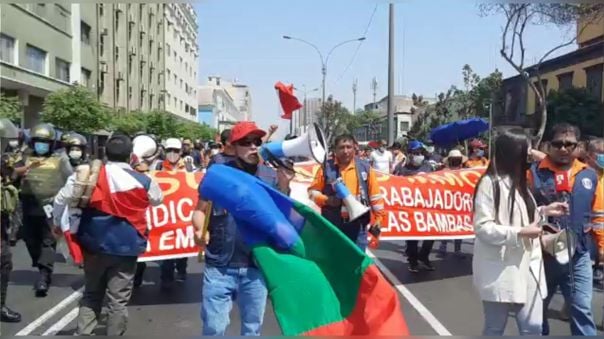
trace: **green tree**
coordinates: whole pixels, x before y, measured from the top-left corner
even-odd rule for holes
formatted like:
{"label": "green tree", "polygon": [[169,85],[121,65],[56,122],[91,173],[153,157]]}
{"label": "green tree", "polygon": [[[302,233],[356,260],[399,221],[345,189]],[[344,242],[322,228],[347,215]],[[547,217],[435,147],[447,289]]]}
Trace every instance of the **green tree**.
{"label": "green tree", "polygon": [[0,118],[6,118],[15,124],[19,124],[20,125],[23,112],[23,108],[21,103],[18,97],[12,97],[0,95]]}
{"label": "green tree", "polygon": [[354,116],[343,106],[341,102],[334,100],[332,96],[329,96],[325,103],[322,107],[318,122],[323,129],[328,142],[331,144],[334,137],[340,134],[353,132],[348,129],[351,120]]}
{"label": "green tree", "polygon": [[208,140],[213,139],[216,132],[216,130],[212,128],[205,124],[201,124],[196,122],[181,122],[177,129],[177,136],[187,138],[194,140],[199,139],[204,140]]}
{"label": "green tree", "polygon": [[156,110],[148,113],[146,113],[146,121],[147,133],[153,134],[161,139],[165,139],[170,137],[174,137],[179,127],[180,122],[171,113],[164,111],[160,111]]}
{"label": "green tree", "polygon": [[116,111],[111,114],[111,118],[109,124],[112,131],[120,132],[124,133],[128,135],[133,135],[139,132],[147,130],[147,118],[144,112],[137,111],[129,112],[130,113]]}
{"label": "green tree", "polygon": [[548,118],[546,130],[550,131],[553,125],[560,122],[565,122],[573,124],[579,127],[583,134],[587,135],[603,137],[602,128],[604,124],[604,104],[599,101],[583,88],[570,88],[570,89],[559,91],[551,91],[548,95],[547,101],[548,103]]}
{"label": "green tree", "polygon": [[496,70],[483,79],[472,70],[471,66],[466,64],[463,68],[462,72],[464,83],[464,90],[455,88],[453,93],[454,97],[453,101],[456,105],[456,109],[460,118],[463,119],[474,117],[483,117],[488,118],[491,103],[499,106],[503,105],[502,86],[502,73]]}
{"label": "green tree", "polygon": [[69,88],[52,93],[46,97],[43,108],[42,121],[53,124],[57,127],[69,131],[76,131],[80,133],[92,133],[106,127],[108,123],[108,109],[98,101],[95,94],[84,87],[76,85]]}

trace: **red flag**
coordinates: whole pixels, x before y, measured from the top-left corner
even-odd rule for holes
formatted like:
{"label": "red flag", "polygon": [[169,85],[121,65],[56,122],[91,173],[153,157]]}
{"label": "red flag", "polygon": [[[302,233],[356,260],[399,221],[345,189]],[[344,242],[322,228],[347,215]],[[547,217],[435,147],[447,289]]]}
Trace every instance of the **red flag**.
{"label": "red flag", "polygon": [[141,235],[145,237],[147,226],[146,213],[149,203],[146,190],[140,182],[127,170],[123,168],[118,164],[109,163],[101,168],[98,179],[89,204],[90,207],[107,214],[127,220]]}
{"label": "red flag", "polygon": [[275,86],[281,105],[283,112],[281,118],[291,120],[293,111],[300,109],[303,105],[299,102],[293,92],[294,88],[293,84],[289,85],[284,84],[280,82],[276,82]]}

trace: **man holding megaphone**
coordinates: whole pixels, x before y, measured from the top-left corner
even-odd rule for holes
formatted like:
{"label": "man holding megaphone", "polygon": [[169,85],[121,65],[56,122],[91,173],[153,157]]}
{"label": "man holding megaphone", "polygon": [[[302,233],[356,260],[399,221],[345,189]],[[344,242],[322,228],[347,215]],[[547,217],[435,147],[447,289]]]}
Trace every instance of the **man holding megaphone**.
{"label": "man holding megaphone", "polygon": [[[321,208],[321,214],[339,229],[363,250],[366,248],[368,231],[375,237],[379,235],[382,221],[385,214],[383,197],[380,192],[376,174],[367,162],[355,156],[355,148],[356,142],[353,136],[348,134],[344,134],[335,138],[334,147],[334,159],[327,160],[324,167],[318,170],[313,181],[308,190],[310,199]],[[373,213],[374,224],[368,228]]]}

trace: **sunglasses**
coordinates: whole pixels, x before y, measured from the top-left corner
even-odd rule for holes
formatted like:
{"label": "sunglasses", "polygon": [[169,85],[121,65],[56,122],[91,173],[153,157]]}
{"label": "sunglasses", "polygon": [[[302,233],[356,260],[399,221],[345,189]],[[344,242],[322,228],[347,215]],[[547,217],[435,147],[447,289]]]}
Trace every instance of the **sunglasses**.
{"label": "sunglasses", "polygon": [[165,150],[167,151],[165,152],[170,153],[180,153],[181,150],[179,149],[169,148]]}
{"label": "sunglasses", "polygon": [[262,145],[262,140],[257,138],[253,138],[255,139],[244,139],[237,142],[238,145],[244,147],[250,147],[252,144],[258,147]]}
{"label": "sunglasses", "polygon": [[549,144],[553,147],[557,149],[561,149],[563,147],[568,150],[572,150],[576,148],[578,143],[576,142],[571,142],[557,141],[553,141]]}

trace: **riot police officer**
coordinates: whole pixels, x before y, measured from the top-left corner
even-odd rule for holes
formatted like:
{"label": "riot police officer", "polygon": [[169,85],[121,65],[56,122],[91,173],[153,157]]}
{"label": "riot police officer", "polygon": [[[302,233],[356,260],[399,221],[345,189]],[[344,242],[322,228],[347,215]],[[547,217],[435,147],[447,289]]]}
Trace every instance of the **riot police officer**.
{"label": "riot police officer", "polygon": [[80,134],[76,133],[70,133],[66,139],[65,144],[66,150],[70,163],[74,169],[78,166],[87,163],[88,157],[86,152],[87,148],[87,139]]}
{"label": "riot police officer", "polygon": [[23,237],[32,261],[32,266],[39,269],[39,277],[34,285],[36,296],[45,298],[49,287],[53,270],[56,245],[56,240],[52,231],[51,219],[52,203],[54,197],[63,186],[73,171],[66,156],[55,153],[56,131],[50,124],[40,124],[31,129],[31,154],[26,155],[22,162],[15,169],[16,175],[21,177],[21,191],[20,196],[23,208]]}

